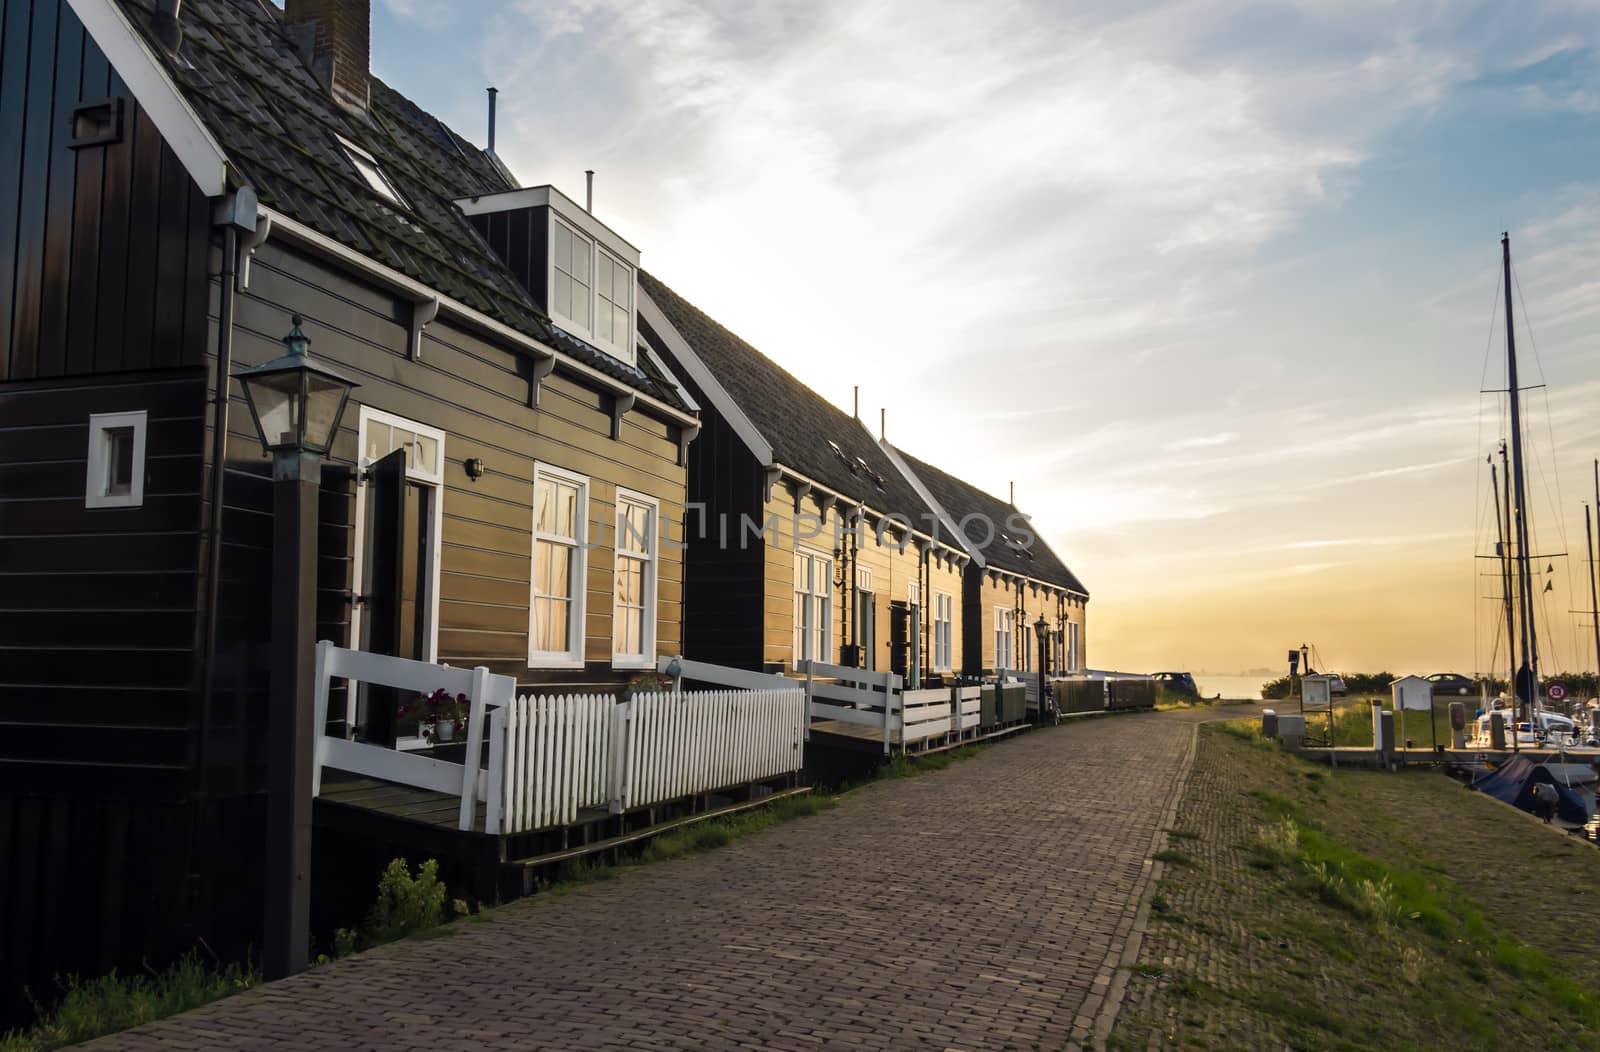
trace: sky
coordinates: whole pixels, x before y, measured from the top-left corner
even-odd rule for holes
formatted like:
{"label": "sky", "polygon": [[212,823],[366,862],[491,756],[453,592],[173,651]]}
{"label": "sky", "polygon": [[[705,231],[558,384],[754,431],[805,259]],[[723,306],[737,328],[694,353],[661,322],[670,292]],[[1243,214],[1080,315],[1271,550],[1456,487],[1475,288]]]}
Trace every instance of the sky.
{"label": "sky", "polygon": [[1591,462],[1600,449],[1600,161],[1600,4],[1308,2],[1282,4],[873,0],[695,3],[672,0],[527,0],[507,3],[376,0],[373,21],[373,71],[473,141],[485,141],[485,86],[499,87],[497,151],[526,186],[550,182],[581,201],[584,169],[596,170],[595,214],[641,249],[643,266],[846,410],[859,383],[863,417],[908,451],[1018,503],[1089,588],[1089,663],[1128,671],[1276,669],[1302,641],[1340,671],[1504,671],[1497,575],[1486,459],[1505,431],[1504,360],[1499,235],[1512,233],[1516,329],[1526,396],[1530,514],[1539,555],[1546,668],[1595,668],[1590,604],[1582,502],[1595,499]]}

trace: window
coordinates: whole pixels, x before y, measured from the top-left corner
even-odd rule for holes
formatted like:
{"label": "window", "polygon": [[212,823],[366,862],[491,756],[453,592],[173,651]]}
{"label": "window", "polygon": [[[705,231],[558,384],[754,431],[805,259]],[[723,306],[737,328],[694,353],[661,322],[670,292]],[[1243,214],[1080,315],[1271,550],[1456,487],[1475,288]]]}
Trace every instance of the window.
{"label": "window", "polygon": [[1013,644],[1015,617],[1015,612],[1012,608],[996,607],[994,611],[995,657],[995,666],[997,670],[1013,668],[1014,655]]}
{"label": "window", "polygon": [[399,448],[407,451],[407,477],[437,485],[443,482],[443,432],[362,406],[360,422],[360,432],[362,467],[368,466]]}
{"label": "window", "polygon": [[1069,621],[1067,625],[1067,668],[1072,671],[1078,671],[1081,667],[1080,639],[1079,624]]}
{"label": "window", "polygon": [[596,278],[595,323],[593,329],[594,341],[626,358],[631,327],[633,290],[633,273],[631,268],[600,247],[596,252]]}
{"label": "window", "polygon": [[654,666],[656,623],[657,526],[659,505],[653,499],[619,489],[616,511],[613,631],[613,664],[618,667],[649,668]]}
{"label": "window", "polygon": [[953,633],[953,595],[945,592],[936,592],[933,630],[934,672],[951,672],[953,665],[952,643]]}
{"label": "window", "polygon": [[805,660],[826,661],[830,653],[832,562],[828,556],[802,550],[794,554],[794,653],[796,661]]}
{"label": "window", "polygon": [[372,155],[354,144],[340,137],[339,141],[343,147],[348,158],[358,173],[370,188],[391,204],[401,208],[409,208],[404,199],[382,170]]}
{"label": "window", "polygon": [[590,318],[591,296],[590,267],[594,249],[593,242],[559,220],[555,220],[552,235],[552,260],[551,309],[554,314],[585,335],[591,332]]}
{"label": "window", "polygon": [[542,464],[535,464],[529,667],[582,667],[585,577],[585,549],[588,479]]}
{"label": "window", "polygon": [[146,411],[91,415],[88,436],[85,505],[90,508],[142,507],[144,492],[147,419]]}

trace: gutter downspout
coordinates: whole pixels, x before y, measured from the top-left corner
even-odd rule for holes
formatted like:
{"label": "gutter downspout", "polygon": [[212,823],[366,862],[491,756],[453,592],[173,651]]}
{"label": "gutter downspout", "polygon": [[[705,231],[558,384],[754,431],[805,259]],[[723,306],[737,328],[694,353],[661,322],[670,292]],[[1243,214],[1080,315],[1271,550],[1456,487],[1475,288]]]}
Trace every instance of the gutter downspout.
{"label": "gutter downspout", "polygon": [[223,227],[218,330],[216,349],[216,375],[211,394],[213,413],[213,435],[209,494],[210,506],[206,530],[207,542],[206,590],[203,635],[200,729],[196,753],[196,773],[202,796],[206,794],[205,765],[215,691],[226,448],[228,432],[234,319],[237,290],[235,279],[240,251],[240,231],[245,230],[253,238],[257,230],[257,198],[252,188],[246,186],[217,204],[213,221]]}

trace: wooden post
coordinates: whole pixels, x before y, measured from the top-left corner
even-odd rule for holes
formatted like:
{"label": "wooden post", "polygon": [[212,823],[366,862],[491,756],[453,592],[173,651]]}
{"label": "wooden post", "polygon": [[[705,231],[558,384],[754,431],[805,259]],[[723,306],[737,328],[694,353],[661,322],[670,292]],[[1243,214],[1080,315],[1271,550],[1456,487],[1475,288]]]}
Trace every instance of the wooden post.
{"label": "wooden post", "polygon": [[314,640],[317,563],[317,515],[321,460],[317,454],[279,453],[274,460],[272,663],[269,685],[267,840],[265,876],[266,894],[262,968],[268,980],[301,973],[309,966],[312,801],[315,718]]}
{"label": "wooden post", "polygon": [[483,666],[476,666],[473,671],[472,687],[469,699],[466,755],[463,764],[464,768],[458,827],[465,832],[473,829],[478,788],[478,777],[482,762],[481,757],[489,690],[489,670]]}

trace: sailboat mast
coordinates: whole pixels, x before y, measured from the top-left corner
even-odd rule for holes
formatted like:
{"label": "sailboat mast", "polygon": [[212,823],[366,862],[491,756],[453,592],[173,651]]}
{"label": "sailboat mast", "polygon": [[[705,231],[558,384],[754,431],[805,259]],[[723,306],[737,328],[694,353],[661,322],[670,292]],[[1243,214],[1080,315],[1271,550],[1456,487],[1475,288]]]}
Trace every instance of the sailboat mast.
{"label": "sailboat mast", "polygon": [[1509,510],[1513,516],[1518,576],[1521,595],[1521,664],[1515,678],[1515,691],[1519,701],[1519,723],[1523,721],[1525,705],[1527,720],[1532,721],[1534,699],[1538,694],[1537,653],[1533,615],[1532,580],[1529,552],[1524,461],[1522,438],[1520,396],[1514,336],[1511,260],[1508,233],[1504,233],[1502,239],[1506,318],[1508,391],[1510,402],[1510,438],[1513,497]]}
{"label": "sailboat mast", "polygon": [[[1498,542],[1497,551],[1500,558],[1504,612],[1508,653],[1508,682],[1514,681],[1517,664],[1516,638],[1510,554],[1507,538],[1509,514],[1503,519],[1499,474],[1490,456],[1491,490],[1494,500]],[[1504,462],[1506,455],[1505,444],[1501,443],[1500,454]],[[1514,694],[1514,682],[1512,688]]]}
{"label": "sailboat mast", "polygon": [[1512,534],[1512,509],[1511,475],[1507,445],[1502,441],[1500,445],[1501,477],[1503,486],[1504,520],[1500,535],[1506,540],[1503,561],[1503,572],[1505,576],[1505,600],[1508,625],[1508,688],[1513,703],[1513,716],[1512,739],[1514,752],[1520,752],[1520,738],[1516,732],[1516,714],[1521,711],[1517,693],[1518,674],[1517,651],[1516,644],[1518,639],[1513,612],[1522,594],[1520,570],[1513,572],[1513,548],[1509,541]]}
{"label": "sailboat mast", "polygon": [[[1600,602],[1596,601],[1597,590],[1600,590],[1600,578],[1597,574],[1596,555],[1592,544],[1590,550],[1590,580],[1597,663],[1597,675],[1600,675]],[[1596,459],[1594,463],[1595,505],[1595,515],[1600,519],[1600,459]]]}
{"label": "sailboat mast", "polygon": [[1597,588],[1595,578],[1595,553],[1593,543],[1593,535],[1590,522],[1590,507],[1585,503],[1586,543],[1589,560],[1589,580],[1591,592],[1591,616],[1595,639],[1597,662],[1597,674],[1600,674],[1600,598],[1597,598]]}

